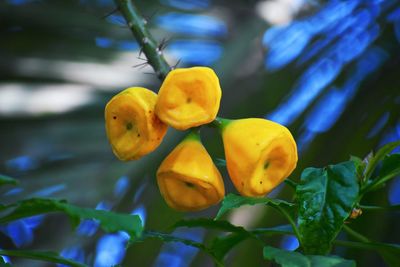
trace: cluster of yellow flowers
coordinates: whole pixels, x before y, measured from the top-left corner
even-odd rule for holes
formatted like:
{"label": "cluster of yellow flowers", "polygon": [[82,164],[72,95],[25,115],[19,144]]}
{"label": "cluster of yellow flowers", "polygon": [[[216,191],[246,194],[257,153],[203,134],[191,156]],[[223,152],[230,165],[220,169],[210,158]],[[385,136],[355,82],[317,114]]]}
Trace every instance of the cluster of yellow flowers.
{"label": "cluster of yellow flowers", "polygon": [[[213,122],[216,118],[220,106],[221,90],[218,77],[212,69],[205,67],[195,67],[172,70],[167,76],[157,94],[145,88],[137,87],[128,88],[115,96],[110,100],[105,109],[106,131],[114,153],[121,160],[135,160],[153,151],[158,147],[167,131],[167,125],[179,130],[184,130]],[[295,169],[297,161],[297,147],[292,135],[286,127],[265,119],[251,118],[235,120],[218,119],[222,135],[228,173],[237,191],[243,196],[264,196],[283,181]],[[191,131],[184,139],[163,161],[157,172],[157,181],[162,195],[169,206],[182,211],[192,211],[204,209],[219,202],[225,195],[224,183],[220,173],[202,144],[198,131]]]}

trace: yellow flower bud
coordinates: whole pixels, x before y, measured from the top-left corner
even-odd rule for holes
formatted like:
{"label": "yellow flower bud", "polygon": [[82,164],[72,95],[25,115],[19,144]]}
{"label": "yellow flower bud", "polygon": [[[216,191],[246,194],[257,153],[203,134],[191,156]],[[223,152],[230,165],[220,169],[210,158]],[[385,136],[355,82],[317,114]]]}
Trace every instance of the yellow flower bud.
{"label": "yellow flower bud", "polygon": [[227,168],[228,172],[233,183],[240,194],[246,196],[263,196],[271,191],[285,179],[288,177],[295,168],[297,163],[297,147],[295,141],[287,128],[277,123],[263,119],[251,118],[228,121],[223,122],[222,132]]}
{"label": "yellow flower bud", "polygon": [[158,147],[167,131],[167,126],[163,122],[159,120],[154,111],[157,98],[157,94],[145,88],[137,87],[133,87],[124,90],[112,98],[107,104],[105,110],[106,132],[114,153],[120,160],[135,160],[153,151]]}
{"label": "yellow flower bud", "polygon": [[185,130],[189,128],[199,126],[213,121],[218,113],[221,96],[221,90],[218,78],[213,70],[207,67],[195,67],[191,68],[185,68],[173,70],[168,74],[159,91],[159,97],[156,106],[156,114],[163,122],[179,130]]}
{"label": "yellow flower bud", "polygon": [[187,137],[164,159],[157,172],[157,182],[162,195],[169,206],[177,210],[184,211],[195,211],[204,209],[219,202],[223,198],[225,193],[223,181],[221,175],[212,160],[210,156],[202,144],[197,134],[192,133]]}

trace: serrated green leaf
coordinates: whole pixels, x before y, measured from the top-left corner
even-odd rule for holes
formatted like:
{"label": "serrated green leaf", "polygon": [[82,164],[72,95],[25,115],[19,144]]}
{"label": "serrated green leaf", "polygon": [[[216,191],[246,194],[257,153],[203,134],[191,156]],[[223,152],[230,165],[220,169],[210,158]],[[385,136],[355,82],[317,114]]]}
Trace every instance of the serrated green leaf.
{"label": "serrated green leaf", "polygon": [[395,141],[397,142],[392,142],[387,144],[384,146],[379,150],[378,151],[368,163],[367,168],[366,166],[365,176],[367,180],[369,179],[380,161],[388,154],[397,147],[400,146],[400,141]]}
{"label": "serrated green leaf", "polygon": [[367,164],[367,163],[360,158],[355,156],[351,156],[350,159],[350,161],[354,162],[354,163],[356,170],[357,176],[359,180],[359,181],[364,182],[364,174]]}
{"label": "serrated green leaf", "polygon": [[348,161],[335,165],[331,165],[325,168],[308,168],[304,170],[301,176],[301,184],[297,185],[296,193],[299,206],[298,224],[301,244],[306,254],[326,254],[330,251],[332,242],[340,231],[345,221],[351,213],[353,207],[356,203],[358,197],[359,189],[354,162]]}
{"label": "serrated green leaf", "polygon": [[266,246],[263,250],[263,254],[265,259],[272,260],[279,264],[283,267],[322,267],[355,267],[356,265],[354,261],[348,260],[335,256],[327,256],[309,255],[305,256],[300,253],[292,251],[288,251],[275,248],[274,247]]}
{"label": "serrated green leaf", "polygon": [[229,194],[223,199],[221,207],[216,216],[215,219],[216,220],[220,219],[223,215],[232,209],[234,209],[244,205],[252,205],[261,204],[273,206],[277,206],[281,205],[287,207],[292,207],[295,205],[293,204],[283,200],[267,198],[266,197],[262,198],[248,197],[240,196],[233,194]]}
{"label": "serrated green leaf", "polygon": [[86,208],[82,208],[69,204],[64,201],[49,199],[34,198],[32,199],[24,200],[8,206],[7,209],[11,209],[13,210],[1,218],[0,219],[0,224],[4,224],[19,219],[41,214],[53,212],[62,212],[69,216],[74,226],[76,226],[83,219],[93,219],[98,220],[102,229],[107,232],[125,231],[132,237],[139,237],[143,229],[143,228],[139,215],[122,214],[101,210]]}
{"label": "serrated green leaf", "polygon": [[87,265],[68,259],[62,257],[57,254],[57,253],[49,251],[39,251],[17,250],[0,250],[0,255],[7,256],[26,258],[28,259],[44,261],[56,263],[63,264],[73,267],[87,267]]}
{"label": "serrated green leaf", "polygon": [[19,182],[15,179],[5,175],[0,174],[0,186],[7,185],[5,184],[17,185]]}

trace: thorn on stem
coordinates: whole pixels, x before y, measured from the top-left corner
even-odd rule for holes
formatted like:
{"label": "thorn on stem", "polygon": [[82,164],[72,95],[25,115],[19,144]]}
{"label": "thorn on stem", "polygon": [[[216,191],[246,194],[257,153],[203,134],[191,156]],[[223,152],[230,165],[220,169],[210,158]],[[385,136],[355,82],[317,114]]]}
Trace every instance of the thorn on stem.
{"label": "thorn on stem", "polygon": [[118,10],[119,12],[119,8],[117,6],[116,8],[102,16],[101,19],[105,19],[110,16],[117,12]]}
{"label": "thorn on stem", "polygon": [[171,67],[171,69],[176,69],[179,64],[180,64],[181,60],[182,59],[179,59],[174,66]]}

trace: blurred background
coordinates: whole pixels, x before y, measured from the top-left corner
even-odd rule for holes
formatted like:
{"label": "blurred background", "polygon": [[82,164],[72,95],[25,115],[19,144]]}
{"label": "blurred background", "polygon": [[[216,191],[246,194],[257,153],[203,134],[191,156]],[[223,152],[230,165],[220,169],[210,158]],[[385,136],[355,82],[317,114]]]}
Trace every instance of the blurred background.
{"label": "blurred background", "polygon": [[[302,169],[311,166],[318,167],[347,160],[352,155],[363,157],[388,142],[400,140],[400,1],[394,0],[320,0],[147,0],[135,1],[155,38],[161,43],[168,63],[180,67],[199,65],[212,66],[219,76],[223,93],[220,116],[229,118],[262,117],[284,124],[293,132],[299,148],[299,165],[290,178],[297,181]],[[130,86],[143,86],[157,92],[160,84],[151,67],[145,64],[144,56],[122,18],[111,0],[0,0],[0,173],[15,177],[22,182],[16,187],[2,187],[0,193],[2,204],[32,197],[48,197],[65,199],[76,205],[141,215],[147,229],[167,231],[168,227],[181,218],[214,217],[218,207],[195,213],[178,213],[167,207],[157,188],[155,173],[161,161],[185,134],[170,129],[160,149],[136,162],[119,162],[113,154],[106,138],[104,126],[104,108],[107,101],[118,92]],[[135,244],[126,250],[127,237],[126,233],[104,234],[95,221],[85,220],[74,231],[65,216],[52,214],[16,221],[0,228],[0,247],[58,251],[65,257],[99,267],[120,264],[127,266],[212,266],[212,262],[204,253],[177,243],[164,244],[154,239]],[[400,243],[400,213],[365,213],[350,225],[375,241]],[[275,211],[263,206],[239,208],[226,218],[233,223],[249,228],[272,226],[287,222]],[[269,266],[262,258],[262,248],[254,241],[245,241],[233,249],[226,258],[226,266]],[[400,204],[400,178],[396,178],[384,189],[368,196],[363,203],[378,205]],[[377,253],[337,247],[333,252],[346,258],[354,258],[360,266],[386,266]],[[204,143],[213,158],[224,158],[220,136],[206,128],[202,133]],[[173,234],[206,243],[218,233],[195,229],[180,228]],[[299,242],[292,236],[266,238],[269,244],[289,250],[297,249]],[[294,191],[283,184],[268,196],[291,200]],[[16,266],[54,266],[48,263],[6,258]],[[235,192],[223,167],[227,192]]]}

